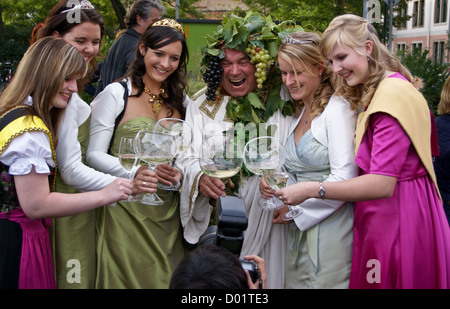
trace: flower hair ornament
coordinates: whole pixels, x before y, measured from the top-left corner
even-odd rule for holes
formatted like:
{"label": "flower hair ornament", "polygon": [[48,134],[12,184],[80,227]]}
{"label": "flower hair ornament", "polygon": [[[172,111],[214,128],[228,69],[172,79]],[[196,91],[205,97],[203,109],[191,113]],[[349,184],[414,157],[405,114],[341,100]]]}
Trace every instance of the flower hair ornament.
{"label": "flower hair ornament", "polygon": [[167,19],[162,19],[155,22],[151,25],[151,27],[158,26],[163,26],[170,27],[175,29],[181,33],[184,34],[183,28],[182,27],[179,23],[172,19],[166,18]]}
{"label": "flower hair ornament", "polygon": [[65,13],[71,11],[82,9],[95,9],[95,7],[87,0],[69,0],[67,3],[67,7],[69,8],[65,10],[60,13]]}

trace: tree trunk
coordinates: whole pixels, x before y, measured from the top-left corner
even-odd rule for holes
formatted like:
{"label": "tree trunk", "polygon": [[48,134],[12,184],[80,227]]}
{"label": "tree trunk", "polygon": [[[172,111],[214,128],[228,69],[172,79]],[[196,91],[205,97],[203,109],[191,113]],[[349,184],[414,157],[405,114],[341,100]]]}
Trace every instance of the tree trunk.
{"label": "tree trunk", "polygon": [[126,11],[123,5],[120,0],[111,0],[111,3],[118,19],[120,29],[125,29],[126,27],[124,19],[126,14]]}

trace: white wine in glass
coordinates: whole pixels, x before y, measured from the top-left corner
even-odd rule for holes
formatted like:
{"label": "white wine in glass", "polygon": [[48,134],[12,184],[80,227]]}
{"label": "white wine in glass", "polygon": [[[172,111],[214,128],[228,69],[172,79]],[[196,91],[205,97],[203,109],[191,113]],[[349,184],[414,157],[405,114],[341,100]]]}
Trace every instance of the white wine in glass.
{"label": "white wine in glass", "polygon": [[237,174],[240,170],[241,166],[230,165],[226,164],[220,164],[219,165],[217,161],[211,164],[204,164],[201,168],[204,173],[211,177],[220,178],[228,178],[232,177]]}
{"label": "white wine in glass", "polygon": [[[257,175],[263,176],[278,172],[284,162],[284,148],[280,141],[276,138],[271,136],[261,136],[263,137],[258,137],[251,140],[244,146],[244,162],[247,169]],[[269,200],[266,200],[261,197],[259,204],[261,208],[272,211],[279,208],[283,205],[275,202],[280,201],[274,197]],[[279,175],[281,182],[285,180],[287,185],[287,176],[286,179]],[[274,178],[271,182],[276,184],[276,180]],[[274,187],[270,186],[275,190]]]}
{"label": "white wine in glass", "polygon": [[[122,166],[126,170],[128,175],[129,180],[131,176],[131,171],[136,165],[139,158],[136,154],[134,148],[134,138],[122,137],[121,138],[119,146],[118,157],[119,161]],[[135,196],[130,195],[128,199],[124,201],[130,202],[134,202],[140,200]]]}
{"label": "white wine in glass", "polygon": [[[199,162],[201,170],[208,176],[216,178],[221,178],[226,183],[226,179],[234,176],[242,169],[242,155],[239,151],[239,147],[236,143],[233,132],[216,132],[214,133],[208,133],[203,135],[201,150],[200,160]],[[215,204],[213,200],[209,202],[214,205]]]}
{"label": "white wine in glass", "polygon": [[264,175],[267,182],[273,190],[277,191],[278,190],[285,188],[287,185],[288,180],[289,176],[286,172],[280,172],[273,170],[266,170],[268,171],[264,171]]}

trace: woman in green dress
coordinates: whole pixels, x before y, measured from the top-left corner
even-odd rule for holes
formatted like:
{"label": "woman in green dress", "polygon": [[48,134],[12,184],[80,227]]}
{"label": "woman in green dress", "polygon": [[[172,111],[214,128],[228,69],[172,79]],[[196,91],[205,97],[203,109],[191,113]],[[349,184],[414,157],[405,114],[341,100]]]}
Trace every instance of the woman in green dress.
{"label": "woman in green dress", "polygon": [[[134,137],[142,127],[152,128],[160,118],[184,118],[185,106],[189,100],[185,93],[185,77],[188,52],[183,29],[178,23],[170,19],[164,19],[155,23],[142,35],[130,73],[121,81],[110,84],[99,94],[91,104],[92,112],[90,132],[90,141],[87,152],[87,163],[96,169],[114,175],[126,174],[117,157],[120,137]],[[171,275],[173,270],[184,255],[179,209],[179,192],[158,190],[157,194],[164,200],[164,205],[152,206],[137,202],[116,203],[116,207],[104,207],[97,212],[97,288],[168,288]],[[174,184],[182,178],[180,172],[168,164],[163,164],[164,174],[173,174],[171,180]],[[153,183],[143,184],[154,189],[163,172],[159,168]],[[146,166],[141,166],[137,172],[155,176]]]}
{"label": "woman in green dress", "polygon": [[[59,37],[76,48],[83,57],[88,68],[86,76],[77,81],[79,91],[72,95],[59,123],[58,132],[58,143],[56,147],[57,175],[56,173],[55,191],[63,193],[75,193],[101,190],[114,181],[118,175],[111,175],[95,170],[85,164],[85,154],[88,143],[91,108],[80,95],[97,68],[96,60],[104,33],[104,22],[99,12],[87,1],[75,1],[61,0],[51,9],[46,18],[45,23],[36,28],[36,34],[32,39],[32,43],[44,37]],[[52,249],[57,287],[61,289],[94,289],[96,269],[95,242],[95,209],[74,215],[58,218],[53,218],[50,230]],[[78,22],[69,22],[72,16],[80,17]]]}

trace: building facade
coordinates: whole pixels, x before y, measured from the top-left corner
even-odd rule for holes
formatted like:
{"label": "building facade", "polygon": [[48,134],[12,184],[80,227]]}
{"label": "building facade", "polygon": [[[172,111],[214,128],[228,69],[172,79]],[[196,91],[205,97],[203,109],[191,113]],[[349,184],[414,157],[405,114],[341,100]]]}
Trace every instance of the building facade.
{"label": "building facade", "polygon": [[450,14],[450,9],[448,4],[449,0],[409,0],[407,10],[398,14],[405,14],[413,17],[399,28],[394,28],[393,33],[393,45],[394,52],[401,50],[418,48],[421,50],[429,50],[429,57],[432,57],[435,61],[443,64],[450,62],[449,56]]}
{"label": "building facade", "polygon": [[219,1],[215,0],[202,0],[193,5],[196,7],[196,8],[204,13],[206,19],[217,19],[222,20],[224,16],[228,15],[233,9],[238,8],[244,11],[248,10],[248,6],[247,6],[239,0],[223,0]]}

